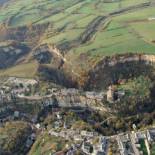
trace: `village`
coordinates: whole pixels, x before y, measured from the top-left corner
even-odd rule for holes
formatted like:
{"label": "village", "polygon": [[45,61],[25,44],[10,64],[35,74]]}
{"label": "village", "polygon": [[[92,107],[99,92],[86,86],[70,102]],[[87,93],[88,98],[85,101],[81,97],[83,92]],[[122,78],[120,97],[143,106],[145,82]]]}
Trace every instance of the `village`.
{"label": "village", "polygon": [[[78,120],[73,117],[69,121],[66,119],[68,115],[77,114],[83,119],[88,116],[81,114],[86,113],[86,109],[90,107],[94,110],[103,110],[102,101],[108,101],[109,103],[113,103],[118,101],[125,95],[125,91],[116,91],[113,86],[109,86],[108,90],[101,92],[92,92],[90,91],[84,92],[80,90],[73,88],[68,89],[64,88],[56,88],[48,89],[48,92],[43,96],[37,91],[33,95],[31,90],[35,88],[38,84],[38,81],[33,79],[26,79],[11,77],[0,87],[0,126],[2,127],[6,122],[19,120],[28,122],[30,124],[32,131],[25,143],[25,152],[29,150],[35,142],[37,138],[37,134],[47,132],[49,136],[60,137],[66,140],[71,141],[71,145],[66,147],[65,155],[74,155],[78,151],[82,152],[82,154],[91,155],[110,155],[111,150],[113,145],[117,146],[113,151],[120,155],[151,155],[151,150],[155,145],[155,128],[151,127],[142,131],[137,129],[135,124],[133,124],[133,131],[122,133],[118,133],[117,135],[109,136],[105,136],[91,129],[80,129],[73,127],[77,122],[83,120]],[[24,100],[25,98],[29,101],[34,100],[41,103],[41,107],[39,112],[34,115],[17,110],[15,107],[18,101]],[[40,120],[45,117],[49,115],[49,111],[52,116],[54,120],[50,123],[44,123]],[[93,125],[95,122],[86,118],[87,122],[89,122]],[[69,96],[71,99],[66,100],[65,98]],[[54,152],[55,155],[59,154],[61,152]],[[64,108],[69,108],[69,111],[64,110]],[[100,106],[96,106],[98,102]],[[80,111],[77,107],[81,107]],[[66,113],[62,112],[62,108]],[[80,99],[83,97],[85,99]],[[67,105],[65,102],[68,102]],[[64,100],[64,104],[62,101]]]}
{"label": "village", "polygon": [[113,86],[109,86],[108,90],[100,91],[101,92],[91,91],[85,91],[85,92],[81,90],[73,88],[49,88],[46,89],[46,93],[45,91],[43,95],[38,88],[39,84],[39,81],[34,79],[29,79],[21,78],[11,77],[1,84],[0,89],[0,103],[9,102],[13,101],[13,100],[25,98],[26,99],[34,100],[47,99],[53,96],[54,95],[60,97],[65,97],[69,96],[74,97],[74,96],[85,97],[88,101],[91,100],[101,102],[104,100],[106,100],[110,102],[113,102],[125,95],[125,91],[116,91]]}
{"label": "village", "polygon": [[101,109],[102,111],[102,106],[96,107],[95,103],[101,103],[103,99],[104,100],[106,96],[106,92],[92,92],[90,91],[84,92],[80,90],[73,88],[65,89],[67,88],[48,88],[44,94],[38,90],[38,87],[39,83],[37,80],[33,79],[28,79],[11,77],[1,84],[0,89],[0,117],[2,113],[2,115],[13,108],[15,104],[13,103],[17,103],[20,102],[24,99],[30,101],[28,102],[35,101],[39,102],[42,106],[42,107],[46,107],[50,105],[53,105],[53,98],[56,98],[58,104],[62,107],[74,107],[72,106],[79,107],[85,107],[92,106],[95,108]]}
{"label": "village", "polygon": [[[151,127],[147,129],[141,130],[137,130],[135,124],[133,124],[133,131],[129,132],[121,133],[116,134],[118,135],[106,136],[105,136],[95,131],[85,130],[81,130],[72,126],[73,123],[74,125],[74,119],[70,122],[66,121],[63,116],[61,112],[55,112],[55,120],[50,128],[46,126],[43,127],[43,130],[47,131],[49,136],[60,137],[66,140],[71,140],[71,146],[66,146],[67,148],[66,155],[74,155],[77,150],[81,150],[82,154],[91,155],[109,155],[111,151],[113,145],[118,146],[116,147],[115,147],[113,151],[118,153],[115,154],[122,155],[152,155],[151,153],[151,149],[155,147],[155,127]],[[37,124],[36,127],[38,130],[42,128],[40,124]],[[61,152],[55,152],[55,155],[59,154]]]}
{"label": "village", "polygon": [[[77,150],[80,150],[83,154],[90,155],[109,155],[111,150],[111,145],[114,145],[114,141],[117,148],[116,147],[114,151],[118,152],[118,155],[142,155],[146,154],[151,155],[151,149],[154,147],[155,143],[155,127],[141,131],[137,131],[135,125],[133,125],[133,130],[132,132],[120,133],[117,135],[109,136],[105,136],[98,133],[94,131],[76,129],[72,127],[72,124],[75,124],[74,120],[68,123],[64,119],[62,113],[58,111],[52,112],[55,116],[55,120],[54,121],[50,126],[50,127],[41,123],[40,123],[34,118],[30,120],[22,113],[16,111],[12,114],[13,115],[3,119],[3,122],[1,119],[0,127],[1,125],[2,127],[5,122],[10,121],[20,120],[29,122],[29,124],[31,124],[32,131],[27,140],[25,143],[25,149],[26,151],[30,149],[35,142],[37,135],[35,134],[40,133],[42,133],[47,132],[49,136],[60,137],[67,140],[71,140],[72,142],[70,146],[66,146],[67,152],[64,153],[67,155],[74,155]],[[59,154],[61,152],[55,152],[55,155]]]}

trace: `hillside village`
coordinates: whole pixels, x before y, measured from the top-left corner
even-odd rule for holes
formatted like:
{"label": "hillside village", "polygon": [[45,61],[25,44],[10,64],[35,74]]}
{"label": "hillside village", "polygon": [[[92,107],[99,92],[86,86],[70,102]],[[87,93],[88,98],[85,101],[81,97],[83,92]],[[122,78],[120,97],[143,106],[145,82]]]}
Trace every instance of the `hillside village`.
{"label": "hillside village", "polygon": [[99,110],[104,111],[105,109],[103,104],[101,103],[104,101],[113,102],[111,103],[116,102],[120,100],[125,94],[125,91],[122,90],[120,91],[114,89],[113,86],[109,86],[108,90],[105,90],[101,92],[91,91],[83,91],[78,89],[72,88],[47,88],[45,92],[44,93],[40,90],[38,89],[39,85],[39,83],[37,80],[33,79],[18,78],[14,77],[10,77],[6,79],[8,80],[4,80],[0,88],[0,109],[1,113],[3,113],[9,109],[13,108],[13,107],[15,103],[16,102],[20,104],[20,101],[24,100],[24,99],[30,102],[37,101],[42,105],[40,106],[44,107],[53,106],[55,98],[57,106],[64,107],[80,107],[87,108],[87,107],[91,108],[95,110]]}
{"label": "hillside village", "polygon": [[[133,123],[133,131],[129,132],[121,133],[111,136],[102,135],[101,133],[97,132],[89,127],[84,123],[87,127],[78,128],[74,127],[74,124],[79,123],[82,125],[81,119],[86,119],[89,123],[93,125],[96,121],[84,114],[88,109],[92,110],[107,111],[104,107],[102,102],[107,101],[105,102],[113,103],[118,102],[125,94],[125,90],[118,91],[115,86],[111,86],[106,90],[101,92],[89,91],[84,92],[80,90],[73,88],[66,89],[55,88],[47,89],[46,94],[42,95],[42,92],[31,90],[36,88],[39,83],[36,79],[27,79],[11,77],[6,80],[4,80],[0,90],[1,94],[0,107],[0,126],[3,127],[6,122],[11,121],[25,121],[29,123],[31,127],[32,131],[29,135],[24,145],[25,149],[23,150],[27,151],[34,147],[37,140],[37,136],[41,132],[42,134],[47,133],[49,137],[60,137],[68,141],[73,140],[68,146],[67,144],[65,151],[59,150],[59,152],[51,153],[56,155],[60,153],[70,155],[73,155],[80,151],[83,154],[87,154],[98,155],[102,154],[109,155],[110,152],[114,152],[120,155],[126,155],[130,154],[135,155],[141,155],[146,154],[151,155],[152,150],[154,150],[155,140],[155,128],[150,128],[140,131],[142,130],[137,131],[136,125]],[[16,106],[21,104],[21,100],[24,104],[36,101],[38,102],[37,104],[41,106],[39,111],[34,114],[26,113]],[[41,117],[44,121],[49,114],[52,115],[52,123],[44,123],[41,121]],[[62,112],[62,108],[69,108],[69,111],[64,109],[66,112]],[[70,115],[73,115],[72,120],[70,119]],[[75,113],[80,119],[75,117]],[[114,144],[118,147],[113,147]],[[106,121],[106,119],[101,121]]]}

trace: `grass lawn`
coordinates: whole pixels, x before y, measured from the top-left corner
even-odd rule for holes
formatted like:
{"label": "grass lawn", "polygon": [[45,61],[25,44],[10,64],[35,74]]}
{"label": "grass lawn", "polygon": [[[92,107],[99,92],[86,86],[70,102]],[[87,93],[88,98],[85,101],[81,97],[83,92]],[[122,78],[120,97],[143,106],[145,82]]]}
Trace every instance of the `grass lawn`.
{"label": "grass lawn", "polygon": [[[112,17],[110,22],[109,23],[106,28],[103,26],[101,27],[91,40],[90,42],[74,48],[66,55],[71,62],[72,63],[76,65],[76,70],[80,67],[78,66],[82,66],[83,70],[88,70],[94,63],[95,62],[96,63],[101,60],[104,56],[127,53],[138,53],[155,54],[155,43],[153,43],[154,39],[154,32],[155,34],[154,27],[154,21],[147,21],[149,17],[154,17],[155,14],[154,7],[149,7],[151,8],[147,8],[139,10],[135,12],[128,13],[114,17]],[[84,63],[80,58],[83,54],[87,55],[85,61],[84,59]],[[144,21],[135,22],[135,20],[146,20]],[[80,61],[80,65],[79,65],[78,61]],[[88,61],[90,65],[85,65],[88,64]],[[130,5],[132,1],[130,1]]]}

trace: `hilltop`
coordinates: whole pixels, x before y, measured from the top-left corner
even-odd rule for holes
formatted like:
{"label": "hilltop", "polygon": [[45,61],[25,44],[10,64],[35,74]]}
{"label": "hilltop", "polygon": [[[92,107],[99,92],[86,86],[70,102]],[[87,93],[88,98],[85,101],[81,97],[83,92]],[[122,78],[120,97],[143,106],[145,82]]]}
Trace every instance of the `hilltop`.
{"label": "hilltop", "polygon": [[[120,1],[104,0],[58,0],[60,1],[52,0],[29,0],[25,1],[21,0],[13,0],[5,2],[1,7],[0,16],[0,42],[16,41],[16,44],[22,44],[27,50],[21,55],[13,59],[11,65],[5,64],[2,71],[0,71],[0,75],[3,76],[34,77],[38,77],[44,80],[51,80],[52,82],[70,87],[85,87],[91,72],[107,57],[111,57],[119,55],[126,55],[126,53],[147,54],[154,54],[155,50],[154,25],[155,27],[155,4],[150,0],[124,0]],[[1,44],[0,49],[2,49]]]}

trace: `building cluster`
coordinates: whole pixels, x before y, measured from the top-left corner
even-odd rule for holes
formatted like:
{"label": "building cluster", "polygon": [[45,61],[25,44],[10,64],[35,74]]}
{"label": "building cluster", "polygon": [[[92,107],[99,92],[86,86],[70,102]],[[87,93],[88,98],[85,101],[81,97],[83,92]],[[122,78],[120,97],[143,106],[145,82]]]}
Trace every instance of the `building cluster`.
{"label": "building cluster", "polygon": [[68,151],[67,155],[71,155],[72,153],[76,151],[76,149],[80,149],[84,154],[91,155],[98,155],[102,154],[103,155],[107,154],[108,144],[108,138],[100,135],[99,134],[95,132],[91,132],[84,130],[81,131],[77,129],[78,130],[68,129],[64,129],[60,131],[54,131],[52,128],[49,132],[49,135],[59,137],[61,137],[67,140],[72,140],[73,142],[72,146]]}
{"label": "building cluster", "polygon": [[119,150],[121,155],[142,155],[144,154],[151,155],[151,148],[154,147],[155,147],[155,128],[151,128],[153,129],[149,129],[145,131],[132,132],[132,133],[118,135],[117,137],[118,147],[119,145]]}
{"label": "building cluster", "polygon": [[20,97],[28,95],[31,91],[32,87],[35,87],[38,83],[38,81],[33,79],[18,78],[14,77],[11,77],[7,79],[0,88],[0,103],[2,103],[10,101],[13,99],[17,98],[15,97]]}
{"label": "building cluster", "polygon": [[105,137],[101,135],[94,131],[82,130],[73,128],[72,125],[75,121],[74,118],[67,120],[69,119],[65,119],[61,112],[57,111],[59,112],[54,112],[55,116],[54,121],[51,127],[52,127],[48,132],[50,137],[51,136],[60,137],[66,140],[71,141],[72,141],[71,147],[68,148],[67,155],[74,155],[77,150],[79,150],[85,154],[90,155],[102,155],[107,154],[108,146],[108,137]]}
{"label": "building cluster", "polygon": [[78,95],[84,96],[88,99],[95,99],[100,101],[103,100],[106,94],[105,92],[101,92],[89,91],[84,92],[80,90],[74,88],[70,88],[66,89],[66,88],[61,89],[54,88],[47,90],[50,91],[48,92],[54,95],[58,96],[62,95],[60,96],[73,96],[77,95],[80,96]]}
{"label": "building cluster", "polygon": [[14,77],[10,77],[9,79],[8,77],[7,83],[9,83],[13,85],[17,85],[17,86],[22,84],[24,88],[25,87],[28,87],[29,85],[33,86],[38,84],[38,81],[34,79],[18,78]]}
{"label": "building cluster", "polygon": [[30,92],[30,86],[33,86],[37,84],[37,81],[35,80],[20,78],[10,77],[3,82],[0,87],[0,118],[2,118],[6,117],[10,115],[13,110],[14,112],[14,104],[17,100],[17,98],[23,96],[28,95],[26,94]]}
{"label": "building cluster", "polygon": [[11,77],[7,80],[7,84],[8,82],[12,87],[11,93],[15,94],[17,97],[27,96],[28,95],[32,95],[30,94],[32,87],[34,87],[38,85],[38,81],[34,79],[29,79],[21,78]]}
{"label": "building cluster", "polygon": [[[53,98],[54,95],[57,100],[58,104],[62,107],[67,107],[65,106],[72,107],[86,107],[90,106],[93,107],[93,105],[97,102],[101,102],[105,99],[106,93],[107,92],[99,92],[89,91],[85,92],[74,88],[68,88],[70,89],[62,88],[63,89],[57,88],[50,88],[45,91],[47,91],[44,96],[40,95],[41,94],[40,90],[37,89],[37,85],[39,85],[38,81],[34,79],[27,79],[23,78],[9,77],[5,82],[0,88],[0,103],[4,103],[11,102],[14,100],[23,99],[38,100],[42,100],[43,102],[43,106],[46,107],[51,105],[54,106],[54,104],[57,104]],[[100,108],[100,106],[98,103],[99,107],[94,106],[97,108]]]}
{"label": "building cluster", "polygon": [[[72,88],[68,89],[60,89],[54,88],[48,90],[49,94],[43,98],[42,107],[47,108],[52,107],[53,112],[56,116],[52,124],[52,128],[49,131],[49,136],[61,137],[67,140],[72,140],[72,145],[68,149],[67,155],[74,155],[77,150],[79,150],[87,155],[107,155],[109,148],[109,141],[111,137],[107,137],[100,135],[96,132],[92,131],[81,130],[72,128],[72,124],[74,123],[74,119],[67,121],[63,118],[62,114],[59,111],[59,105],[62,106],[61,102],[67,102],[64,103],[74,107],[73,103],[77,106],[81,107],[85,105],[85,104],[91,106],[92,109],[94,105],[97,107],[92,101],[93,104],[91,104],[91,100],[94,101],[102,101],[107,96],[107,101],[112,102],[118,101],[122,97],[125,95],[125,91],[119,91],[112,86],[110,86],[107,92],[94,92],[86,91],[88,92],[83,92],[77,89]],[[39,83],[35,80],[25,79],[10,77],[7,81],[7,85],[0,86],[0,125],[3,125],[1,118],[6,118],[2,121],[8,120],[15,120],[19,118],[25,120],[29,117],[28,116],[12,108],[13,105],[5,104],[6,103],[20,97],[25,96],[27,91],[28,93],[32,87]],[[151,149],[154,145],[155,148],[155,128],[152,128],[145,131],[141,131],[128,133],[119,134],[115,136],[115,140],[117,140],[118,148],[121,155],[144,155],[146,151],[148,155],[151,155]],[[26,147],[30,148],[36,139],[34,132],[33,134],[29,136],[26,142]],[[37,123],[35,127],[38,129],[42,129],[41,124]],[[86,100],[79,100],[84,97]],[[12,85],[8,87],[8,83]],[[65,96],[68,99],[64,100]],[[36,122],[38,121],[30,121],[32,122]]]}
{"label": "building cluster", "polygon": [[0,103],[3,103],[8,102],[15,98],[15,94],[12,92],[10,87],[5,86],[1,86],[0,89]]}
{"label": "building cluster", "polygon": [[71,140],[72,141],[72,145],[68,150],[68,151],[67,155],[74,155],[77,150],[79,150],[85,154],[88,155],[108,155],[110,147],[110,143],[111,139],[115,139],[115,141],[117,141],[116,145],[118,145],[118,148],[114,148],[121,154],[119,155],[143,155],[147,153],[147,155],[152,155],[151,152],[152,147],[155,147],[155,128],[153,128],[143,131],[132,132],[119,134],[114,136],[109,136],[111,137],[100,135],[99,133],[92,131],[82,130],[78,129],[74,129],[70,126],[68,127],[66,122],[64,121],[63,120],[61,113],[57,112],[56,113],[56,119],[54,123],[53,122],[54,127],[48,131],[50,132],[48,132],[50,136],[61,137],[69,141]]}
{"label": "building cluster", "polygon": [[[79,90],[73,88],[67,89],[58,89],[54,88],[50,90],[50,94],[46,95],[39,99],[42,99],[43,107],[53,106],[66,107],[74,108],[79,107],[83,108],[90,107],[97,110],[103,110],[104,108],[102,102],[105,99],[106,93],[102,92],[83,92]],[[102,104],[99,104],[100,103]]]}

